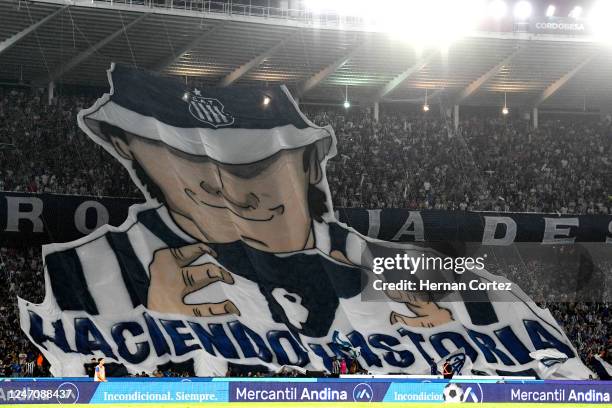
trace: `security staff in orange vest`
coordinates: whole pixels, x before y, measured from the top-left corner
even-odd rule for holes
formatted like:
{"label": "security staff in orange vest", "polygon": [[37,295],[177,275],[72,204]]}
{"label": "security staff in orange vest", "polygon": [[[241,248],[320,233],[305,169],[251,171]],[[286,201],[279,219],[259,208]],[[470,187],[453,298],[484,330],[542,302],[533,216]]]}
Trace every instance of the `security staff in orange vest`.
{"label": "security staff in orange vest", "polygon": [[443,377],[446,379],[450,379],[454,376],[453,375],[452,365],[451,365],[449,360],[447,359],[443,365]]}

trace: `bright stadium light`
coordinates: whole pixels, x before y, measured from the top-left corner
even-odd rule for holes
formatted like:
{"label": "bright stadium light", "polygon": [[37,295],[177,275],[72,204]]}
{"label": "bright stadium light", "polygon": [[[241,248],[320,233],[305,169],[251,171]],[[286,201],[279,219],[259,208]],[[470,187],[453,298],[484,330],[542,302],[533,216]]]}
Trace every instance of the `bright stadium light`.
{"label": "bright stadium light", "polygon": [[502,109],[502,113],[504,116],[509,114],[509,110],[507,106],[507,97],[505,92],[504,94],[504,105]]}
{"label": "bright stadium light", "polygon": [[189,92],[185,92],[182,97],[182,98],[184,101],[188,101],[190,97]]}
{"label": "bright stadium light", "polygon": [[519,20],[523,21],[528,19],[531,15],[532,11],[532,4],[527,1],[523,0],[516,3],[516,4],[514,8],[514,17]]}
{"label": "bright stadium light", "polygon": [[416,46],[429,47],[447,46],[458,39],[474,32],[484,17],[488,0],[377,0],[375,8],[370,0],[304,0],[305,8],[316,15],[336,14],[340,16],[358,17],[366,25],[369,30],[386,32],[399,39],[410,42]]}
{"label": "bright stadium light", "polygon": [[349,109],[351,105],[350,104],[348,97],[348,85],[345,85],[345,99],[343,105],[345,109]]}
{"label": "bright stadium light", "polygon": [[612,26],[610,22],[612,19],[612,1],[608,0],[600,0],[593,5],[593,6],[588,17],[590,25],[592,28],[593,35],[597,40],[611,44],[612,44]]}
{"label": "bright stadium light", "polygon": [[268,106],[271,100],[272,99],[268,96],[264,96],[263,100],[263,104],[264,106]]}
{"label": "bright stadium light", "polygon": [[583,8],[580,6],[576,6],[570,11],[569,16],[571,18],[578,19],[582,16]]}
{"label": "bright stadium light", "polygon": [[428,91],[426,88],[425,93],[425,101],[423,106],[423,110],[424,112],[428,112],[429,111],[428,98]]}
{"label": "bright stadium light", "polygon": [[488,8],[488,15],[494,19],[499,20],[503,18],[506,14],[507,10],[507,6],[504,0],[494,0],[489,3]]}
{"label": "bright stadium light", "polygon": [[552,4],[548,6],[546,10],[546,17],[550,18],[555,16],[554,15],[556,10],[556,7]]}

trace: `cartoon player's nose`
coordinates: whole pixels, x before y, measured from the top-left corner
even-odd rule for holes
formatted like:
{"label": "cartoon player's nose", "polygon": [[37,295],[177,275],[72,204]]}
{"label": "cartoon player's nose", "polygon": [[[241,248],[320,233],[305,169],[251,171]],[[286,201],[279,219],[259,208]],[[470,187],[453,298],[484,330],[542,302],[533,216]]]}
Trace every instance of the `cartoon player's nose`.
{"label": "cartoon player's nose", "polygon": [[222,197],[232,206],[238,209],[245,210],[255,210],[259,208],[260,202],[259,198],[253,193],[248,193],[243,199],[235,198],[222,184],[221,188],[216,188],[211,186],[203,180],[200,184],[200,187],[205,191],[209,193],[217,196]]}

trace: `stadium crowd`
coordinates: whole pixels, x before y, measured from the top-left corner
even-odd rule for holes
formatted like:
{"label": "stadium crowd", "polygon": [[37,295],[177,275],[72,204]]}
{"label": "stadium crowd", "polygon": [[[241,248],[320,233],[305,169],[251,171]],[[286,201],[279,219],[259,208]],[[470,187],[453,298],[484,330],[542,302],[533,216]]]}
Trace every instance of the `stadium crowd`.
{"label": "stadium crowd", "polygon": [[57,98],[54,104],[49,105],[44,95],[13,89],[8,90],[0,88],[0,191],[23,191],[27,192],[106,196],[134,196],[136,192],[125,171],[113,161],[107,160],[107,153],[101,148],[87,139],[77,126],[76,117],[79,110],[92,104],[93,99],[82,97],[69,97]]}
{"label": "stadium crowd", "polygon": [[338,156],[329,163],[328,177],[335,204],[340,207],[445,209],[575,213],[580,214],[609,214],[612,208],[612,184],[609,180],[612,169],[612,127],[608,121],[576,123],[555,120],[542,122],[537,130],[529,129],[529,123],[523,120],[509,120],[501,118],[470,118],[460,123],[459,132],[453,132],[447,120],[427,118],[423,115],[412,116],[382,115],[377,123],[367,112],[350,113],[327,111],[306,112],[316,123],[333,125],[338,139]]}
{"label": "stadium crowd", "polygon": [[[457,133],[444,117],[388,113],[375,122],[368,110],[305,109],[307,114],[315,123],[332,125],[338,138],[338,156],[328,164],[328,177],[335,204],[340,207],[441,209],[550,212],[585,214],[612,214],[612,127],[609,121],[541,121],[538,130],[530,129],[526,121],[486,117],[472,117],[462,122]],[[25,89],[0,87],[0,191],[21,191],[121,197],[136,197],[140,195],[124,169],[101,148],[90,141],[76,126],[76,113],[93,102],[93,98],[81,96],[61,96],[49,105],[44,94]],[[48,364],[20,331],[16,297],[21,296],[35,302],[43,301],[44,289],[43,269],[39,247],[14,248],[0,247],[0,254],[0,312],[0,376],[48,375]],[[598,303],[572,302],[544,302],[565,329],[585,362],[591,363],[595,354],[612,362],[612,319],[609,300]],[[551,267],[537,262],[529,266],[530,270]],[[149,375],[182,375],[169,370]],[[511,276],[514,267],[509,264],[503,272]],[[538,287],[539,282],[524,282]]]}
{"label": "stadium crowd", "polygon": [[0,377],[37,376],[49,376],[48,365],[37,348],[33,346],[20,329],[17,295],[32,296],[32,301],[41,302],[44,295],[44,280],[40,249],[35,247],[17,248],[0,247],[0,278],[3,283],[0,287]]}
{"label": "stadium crowd", "polygon": [[[338,139],[338,156],[329,163],[328,176],[335,205],[342,207],[401,208],[551,212],[586,214],[610,214],[612,207],[612,191],[609,179],[612,172],[612,125],[607,121],[542,121],[538,130],[532,130],[523,119],[507,120],[496,118],[469,118],[462,122],[458,132],[452,132],[447,119],[422,115],[383,114],[377,123],[367,109],[348,111],[306,109],[306,114],[317,124],[332,124]],[[104,196],[140,196],[126,171],[101,148],[90,141],[77,127],[76,116],[79,110],[93,103],[93,98],[78,96],[59,96],[50,106],[44,95],[29,90],[0,88],[0,190],[57,193]]]}

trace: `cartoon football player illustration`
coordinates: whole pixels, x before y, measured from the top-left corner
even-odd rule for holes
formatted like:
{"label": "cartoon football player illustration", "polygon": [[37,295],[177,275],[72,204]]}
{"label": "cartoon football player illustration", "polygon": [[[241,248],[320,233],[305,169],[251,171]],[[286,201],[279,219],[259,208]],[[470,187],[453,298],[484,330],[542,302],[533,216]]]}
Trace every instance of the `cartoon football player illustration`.
{"label": "cartoon football player illustration", "polygon": [[[203,316],[230,314],[240,315],[241,311],[232,299],[195,304],[185,301],[188,295],[210,285],[233,284],[235,274],[257,283],[275,319],[308,336],[326,336],[336,312],[339,298],[353,297],[361,293],[360,252],[351,253],[351,247],[362,249],[361,237],[334,222],[323,163],[336,151],[332,128],[315,126],[300,113],[285,87],[251,90],[247,100],[235,100],[224,90],[225,100],[210,93],[205,98],[197,88],[186,96],[183,87],[174,88],[175,101],[169,100],[164,108],[180,111],[175,115],[167,111],[169,119],[187,121],[176,125],[178,129],[194,126],[188,131],[147,129],[147,117],[126,119],[118,110],[123,89],[137,89],[143,92],[150,86],[143,75],[132,77],[113,71],[114,96],[81,114],[81,122],[87,132],[92,133],[130,168],[147,193],[163,206],[169,218],[156,220],[156,225],[179,230],[189,237],[175,239],[155,251],[151,262],[143,264],[149,279],[145,304],[149,309],[161,312]],[[445,323],[451,319],[450,313],[431,302],[405,299],[414,317],[394,312],[386,320],[401,321],[407,325],[430,326]],[[196,266],[191,263],[208,254],[209,260]],[[266,95],[272,102],[265,106],[261,102]],[[279,257],[274,254],[295,254],[290,257]],[[160,101],[149,95],[155,105]]]}

